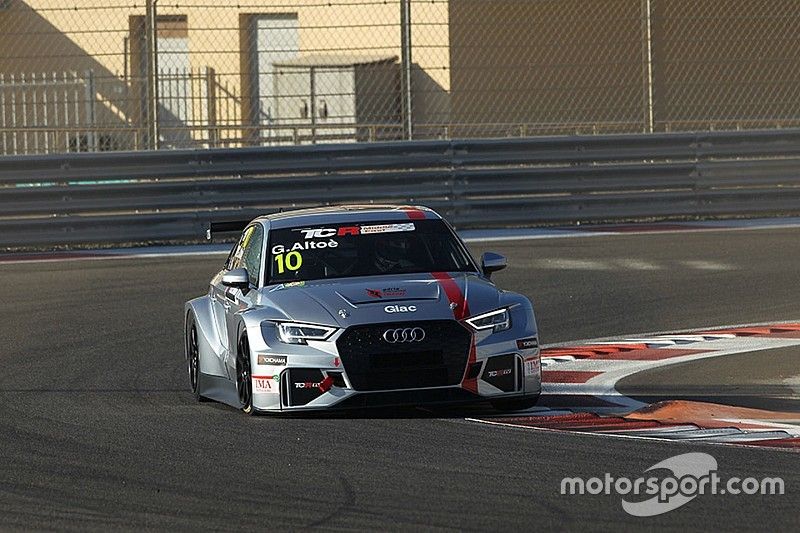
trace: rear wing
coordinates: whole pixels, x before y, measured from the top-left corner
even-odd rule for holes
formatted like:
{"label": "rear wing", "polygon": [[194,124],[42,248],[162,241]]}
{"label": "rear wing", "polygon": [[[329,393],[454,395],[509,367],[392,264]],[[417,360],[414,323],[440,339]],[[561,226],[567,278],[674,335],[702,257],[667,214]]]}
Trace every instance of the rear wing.
{"label": "rear wing", "polygon": [[225,233],[237,233],[242,231],[252,222],[252,218],[247,220],[211,221],[206,231],[206,238],[209,242],[216,234]]}

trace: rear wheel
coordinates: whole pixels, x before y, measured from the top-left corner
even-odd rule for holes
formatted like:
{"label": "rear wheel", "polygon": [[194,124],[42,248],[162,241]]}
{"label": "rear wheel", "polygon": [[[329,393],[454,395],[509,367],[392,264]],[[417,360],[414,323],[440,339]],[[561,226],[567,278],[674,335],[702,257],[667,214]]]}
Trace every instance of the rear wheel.
{"label": "rear wheel", "polygon": [[492,407],[500,411],[518,411],[532,408],[538,402],[539,396],[538,394],[534,396],[527,396],[522,398],[500,399],[490,400]]}
{"label": "rear wheel", "polygon": [[187,318],[186,347],[186,357],[190,388],[191,391],[197,401],[207,401],[207,399],[200,394],[200,369],[199,348],[197,327],[195,319],[193,314],[189,314]]}
{"label": "rear wheel", "polygon": [[237,369],[237,389],[239,401],[242,406],[242,411],[247,414],[253,414],[254,412],[252,401],[252,386],[249,343],[246,333],[242,333],[237,346],[236,371]]}

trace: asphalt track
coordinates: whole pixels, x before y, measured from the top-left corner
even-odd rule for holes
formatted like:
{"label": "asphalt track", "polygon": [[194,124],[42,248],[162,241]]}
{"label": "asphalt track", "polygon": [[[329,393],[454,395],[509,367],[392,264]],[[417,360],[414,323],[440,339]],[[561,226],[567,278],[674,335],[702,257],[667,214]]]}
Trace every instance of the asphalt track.
{"label": "asphalt track", "polygon": [[759,408],[774,411],[800,413],[800,351],[796,346],[727,356],[723,359],[709,359],[677,364],[662,368],[644,371],[621,380],[616,387],[619,392],[648,403],[667,398],[694,401],[709,401],[720,404]]}
{"label": "asphalt track", "polygon": [[[182,303],[203,291],[223,259],[216,256],[0,265],[1,316],[0,347],[0,529],[121,530],[342,529],[593,530],[624,529],[712,530],[796,529],[800,494],[800,454],[775,450],[604,438],[599,436],[494,427],[464,421],[465,411],[371,413],[353,417],[289,418],[247,417],[226,406],[193,403],[187,390],[182,351]],[[658,331],[800,318],[798,275],[800,229],[769,230],[637,235],[481,243],[474,251],[493,249],[509,255],[511,267],[496,276],[502,286],[525,293],[534,299],[544,343]],[[634,518],[622,512],[619,495],[561,496],[558,488],[564,476],[639,476],[657,461],[694,450],[713,454],[723,476],[781,476],[787,485],[784,496],[702,496],[674,511],[651,518]],[[726,385],[776,377],[770,363],[722,369],[710,381]]]}

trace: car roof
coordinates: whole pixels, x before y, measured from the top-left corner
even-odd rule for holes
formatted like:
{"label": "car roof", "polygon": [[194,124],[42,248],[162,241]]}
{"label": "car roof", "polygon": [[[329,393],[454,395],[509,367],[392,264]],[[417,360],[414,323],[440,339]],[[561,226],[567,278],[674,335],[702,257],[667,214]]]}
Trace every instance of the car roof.
{"label": "car roof", "polygon": [[423,206],[375,205],[344,205],[294,210],[257,217],[256,221],[268,222],[271,229],[279,229],[306,225],[310,226],[325,224],[354,223],[367,221],[374,222],[384,222],[405,221],[419,219],[442,219],[435,211]]}

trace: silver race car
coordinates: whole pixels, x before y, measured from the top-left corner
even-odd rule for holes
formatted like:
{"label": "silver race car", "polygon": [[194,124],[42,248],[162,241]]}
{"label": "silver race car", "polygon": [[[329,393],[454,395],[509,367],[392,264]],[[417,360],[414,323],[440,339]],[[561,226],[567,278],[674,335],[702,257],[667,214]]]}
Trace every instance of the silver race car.
{"label": "silver race car", "polygon": [[497,409],[521,409],[535,405],[542,387],[537,327],[531,302],[520,294],[498,290],[489,277],[507,265],[504,256],[485,252],[479,266],[450,226],[436,213],[424,207],[356,206],[302,210],[259,217],[248,224],[220,272],[211,280],[209,293],[185,305],[185,352],[192,392],[198,400],[213,399],[242,409],[245,413],[358,408],[374,406],[416,405],[489,400]]}

